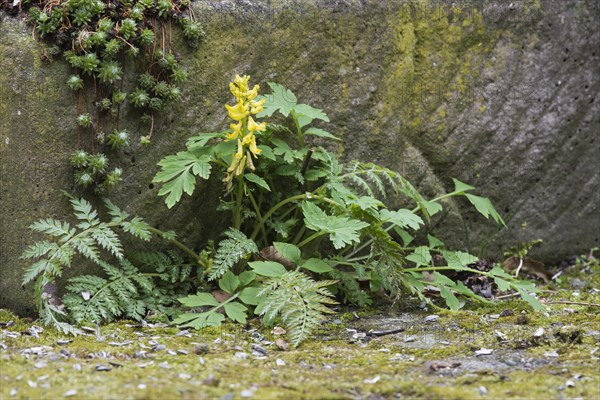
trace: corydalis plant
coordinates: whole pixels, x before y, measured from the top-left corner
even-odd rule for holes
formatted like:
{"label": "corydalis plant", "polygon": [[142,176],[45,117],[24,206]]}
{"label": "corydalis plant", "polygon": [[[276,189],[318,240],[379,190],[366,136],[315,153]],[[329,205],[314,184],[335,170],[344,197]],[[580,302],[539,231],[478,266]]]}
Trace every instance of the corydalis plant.
{"label": "corydalis plant", "polygon": [[[268,325],[278,318],[286,325],[295,345],[309,336],[332,302],[332,292],[349,302],[362,306],[369,304],[373,293],[383,290],[396,300],[403,294],[410,293],[428,301],[425,288],[436,288],[451,310],[462,306],[457,296],[487,301],[460,282],[454,282],[441,273],[446,270],[460,271],[489,276],[501,291],[516,290],[535,308],[542,306],[529,293],[536,290],[532,284],[514,279],[498,268],[482,272],[470,266],[478,259],[467,253],[448,250],[440,239],[430,236],[427,245],[412,245],[415,235],[442,207],[442,201],[455,196],[465,197],[484,217],[505,224],[488,199],[472,194],[473,187],[455,179],[455,191],[430,200],[425,199],[410,182],[396,172],[375,164],[356,161],[344,163],[324,148],[308,141],[311,136],[324,140],[341,140],[329,131],[310,125],[316,121],[330,121],[323,111],[298,102],[295,94],[279,84],[269,83],[272,93],[266,97],[258,96],[258,84],[249,90],[248,77],[236,76],[230,87],[237,104],[226,106],[229,116],[235,121],[227,132],[199,134],[188,139],[187,150],[165,158],[159,163],[161,170],[152,181],[164,184],[159,193],[166,196],[167,207],[171,207],[181,199],[183,192],[194,193],[196,177],[204,179],[216,175],[225,181],[224,191],[229,198],[220,208],[232,213],[232,228],[225,233],[228,237],[209,253],[206,271],[208,280],[223,285],[223,279],[230,280],[252,271],[256,276],[239,291],[228,291],[231,297],[221,303],[206,292],[182,300],[183,305],[211,307],[200,313],[188,313],[175,321],[197,327],[220,324],[226,317],[218,312],[223,309],[232,320],[244,320],[251,309]],[[389,193],[404,196],[413,206],[390,210],[383,201]],[[292,121],[289,126],[263,122],[257,123],[254,118],[268,117],[277,112]],[[229,248],[232,243],[239,245],[229,258],[220,250]],[[432,254],[445,261],[444,265],[434,265]],[[230,301],[241,305],[225,307]]]}

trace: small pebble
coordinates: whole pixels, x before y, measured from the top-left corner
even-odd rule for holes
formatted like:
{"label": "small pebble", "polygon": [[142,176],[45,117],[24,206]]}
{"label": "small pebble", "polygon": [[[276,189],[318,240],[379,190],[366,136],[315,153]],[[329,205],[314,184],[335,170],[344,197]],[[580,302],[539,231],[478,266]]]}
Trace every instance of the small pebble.
{"label": "small pebble", "polygon": [[72,342],[72,340],[66,339],[60,339],[59,341],[58,339],[56,343],[59,345],[64,345],[68,344]]}
{"label": "small pebble", "polygon": [[190,374],[182,373],[177,376],[181,379],[183,379],[187,380],[191,379],[192,376]]}
{"label": "small pebble", "polygon": [[165,361],[165,362],[160,363],[157,365],[161,368],[166,369],[170,369],[169,363]]}
{"label": "small pebble", "polygon": [[431,322],[435,321],[441,317],[438,315],[428,315],[430,316],[426,316],[424,319],[425,322]]}
{"label": "small pebble", "polygon": [[362,381],[366,384],[373,384],[377,383],[381,379],[380,375],[376,375],[375,377],[371,378],[367,378]]}
{"label": "small pebble", "polygon": [[255,393],[251,390],[250,390],[247,389],[240,392],[240,396],[244,398],[249,398],[253,396],[254,394]]}
{"label": "small pebble", "polygon": [[482,348],[479,350],[475,351],[475,355],[478,356],[485,355],[489,355],[493,353],[493,349]]}
{"label": "small pebble", "polygon": [[140,389],[146,389],[147,385],[146,387],[146,384],[141,383],[137,385],[137,388]]}
{"label": "small pebble", "polygon": [[233,400],[235,397],[234,393],[229,393],[224,395],[219,399],[222,400]]}
{"label": "small pebble", "polygon": [[112,368],[108,366],[104,365],[99,365],[96,367],[96,371],[106,372],[111,370]]}
{"label": "small pebble", "polygon": [[81,371],[82,368],[80,364],[76,363],[77,364],[73,364],[73,366],[72,366],[75,371]]}
{"label": "small pebble", "polygon": [[177,352],[173,350],[167,350],[167,353],[170,355],[177,355]]}
{"label": "small pebble", "polygon": [[533,336],[535,337],[539,337],[543,336],[545,332],[544,328],[538,328],[534,334]]}
{"label": "small pebble", "polygon": [[275,360],[275,362],[277,366],[284,366],[286,365],[285,361],[279,358]]}
{"label": "small pebble", "polygon": [[63,395],[63,397],[71,397],[76,395],[77,393],[77,391],[75,390],[70,390],[66,391]]}
{"label": "small pebble", "polygon": [[276,327],[273,328],[271,332],[272,334],[278,336],[283,335],[287,332],[286,331],[284,328],[276,326]]}
{"label": "small pebble", "polygon": [[413,335],[405,337],[404,342],[407,343],[416,341],[416,336]]}
{"label": "small pebble", "polygon": [[268,354],[267,350],[263,347],[257,344],[252,344],[251,346],[253,351],[253,355],[256,351],[259,355],[266,355]]}
{"label": "small pebble", "polygon": [[190,353],[186,350],[180,349],[176,351],[178,352],[177,353],[182,355],[186,355]]}
{"label": "small pebble", "polygon": [[250,356],[247,353],[243,352],[236,352],[234,355],[235,358],[242,359],[246,359]]}
{"label": "small pebble", "polygon": [[216,378],[214,374],[210,374],[207,378],[202,381],[203,384],[209,386],[213,386],[215,387],[219,385],[220,381],[220,379]]}
{"label": "small pebble", "polygon": [[480,395],[486,395],[488,394],[488,390],[487,388],[483,386],[479,386],[478,391]]}
{"label": "small pebble", "polygon": [[10,397],[12,397],[16,396],[18,392],[16,388],[14,388],[12,389],[11,390],[9,394],[10,394]]}
{"label": "small pebble", "polygon": [[153,351],[157,352],[158,351],[162,351],[166,349],[166,346],[161,344],[157,345],[156,344],[153,348]]}
{"label": "small pebble", "polygon": [[567,380],[565,384],[566,386],[572,388],[570,387],[575,387],[575,383],[571,380]]}

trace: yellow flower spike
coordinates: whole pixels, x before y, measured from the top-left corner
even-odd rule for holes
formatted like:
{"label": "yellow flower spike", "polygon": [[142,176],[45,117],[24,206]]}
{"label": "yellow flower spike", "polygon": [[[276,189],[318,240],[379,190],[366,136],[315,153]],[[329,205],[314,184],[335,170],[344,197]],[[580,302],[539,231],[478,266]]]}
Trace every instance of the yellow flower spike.
{"label": "yellow flower spike", "polygon": [[258,124],[256,123],[255,122],[252,117],[248,117],[248,130],[251,132],[257,131],[261,131],[261,132],[266,130],[266,123],[264,122]]}
{"label": "yellow flower spike", "polygon": [[258,155],[263,151],[257,147],[256,141],[256,137],[253,135],[252,135],[250,144],[249,145],[249,149],[255,157],[256,158],[258,158]]}
{"label": "yellow flower spike", "polygon": [[248,106],[241,103],[239,103],[234,106],[226,105],[225,106],[229,115],[233,120],[240,121],[248,115],[249,115]]}
{"label": "yellow flower spike", "polygon": [[251,101],[250,104],[251,109],[250,110],[251,114],[256,114],[262,111],[263,109],[264,103],[265,105],[266,99],[264,98],[259,101]]}

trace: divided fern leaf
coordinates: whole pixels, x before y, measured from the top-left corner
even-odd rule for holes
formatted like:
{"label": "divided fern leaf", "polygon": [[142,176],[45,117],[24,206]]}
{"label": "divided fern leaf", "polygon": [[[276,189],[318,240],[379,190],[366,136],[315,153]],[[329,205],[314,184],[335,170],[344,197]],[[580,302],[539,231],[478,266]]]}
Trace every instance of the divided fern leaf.
{"label": "divided fern leaf", "polygon": [[208,279],[213,280],[220,278],[237,263],[246,257],[250,254],[258,252],[258,249],[256,243],[239,230],[231,228],[224,233],[228,238],[220,242],[211,268],[209,272]]}
{"label": "divided fern leaf", "polygon": [[296,347],[304,340],[308,338],[313,331],[317,329],[325,318],[325,314],[334,313],[327,305],[337,304],[332,295],[326,287],[335,284],[336,281],[323,280],[318,282],[298,271],[289,271],[268,281],[263,289],[259,291],[258,297],[264,297],[255,310],[255,314],[262,315],[266,323],[273,323],[276,317],[280,317],[288,332],[291,344]]}

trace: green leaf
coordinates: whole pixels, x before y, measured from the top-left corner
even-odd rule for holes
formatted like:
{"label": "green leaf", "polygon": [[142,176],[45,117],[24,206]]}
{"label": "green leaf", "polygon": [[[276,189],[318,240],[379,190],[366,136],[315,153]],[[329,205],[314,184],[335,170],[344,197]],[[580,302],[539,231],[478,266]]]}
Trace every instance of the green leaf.
{"label": "green leaf", "polygon": [[311,258],[307,260],[300,267],[317,273],[324,273],[332,271],[333,269],[328,263],[320,259],[316,258]]}
{"label": "green leaf", "polygon": [[379,214],[382,221],[385,222],[390,222],[396,225],[401,228],[409,227],[415,230],[418,230],[420,226],[424,223],[422,219],[411,211],[407,209],[400,209],[396,211],[391,211],[387,209],[382,209]]}
{"label": "green leaf", "polygon": [[183,298],[179,298],[178,301],[184,305],[188,307],[214,306],[216,306],[219,304],[215,298],[209,293],[200,293],[200,292],[195,295],[189,295]]}
{"label": "green leaf", "polygon": [[[214,312],[206,312],[195,314],[187,313],[179,316],[173,320],[173,323],[181,326],[186,327],[201,328],[209,326],[220,326],[223,321],[225,320],[225,316],[219,313],[212,311]],[[196,318],[192,318],[193,315]]]}
{"label": "green leaf", "polygon": [[360,197],[349,200],[349,204],[357,205],[361,209],[366,211],[371,210],[375,211],[379,208],[385,206],[382,202],[375,198],[370,196],[362,196]]}
{"label": "green leaf", "polygon": [[286,271],[285,267],[281,264],[276,262],[270,261],[256,261],[254,262],[250,262],[248,263],[255,273],[262,276],[273,277],[277,277],[283,275]]}
{"label": "green leaf", "polygon": [[241,323],[245,323],[247,317],[246,310],[247,312],[247,307],[237,302],[232,302],[226,303],[223,307],[227,316],[233,321]]}
{"label": "green leaf", "polygon": [[279,253],[284,257],[292,261],[296,264],[299,264],[301,260],[301,251],[298,247],[294,245],[289,243],[279,242],[274,242],[273,244],[278,253]]}
{"label": "green leaf", "polygon": [[525,290],[521,288],[517,287],[517,290],[521,296],[523,300],[527,301],[532,308],[537,311],[544,311],[545,309],[544,305],[536,298],[530,294]]}
{"label": "green leaf", "polygon": [[414,237],[404,230],[399,228],[400,227],[394,226],[394,231],[399,235],[403,242],[403,244],[406,248],[414,239]]}
{"label": "green leaf", "polygon": [[456,296],[452,293],[453,292],[444,286],[439,286],[440,290],[440,294],[442,298],[444,298],[446,303],[451,310],[455,311],[459,309],[460,307],[460,303]]}
{"label": "green leaf", "polygon": [[238,287],[240,283],[240,279],[231,271],[227,271],[219,281],[219,287],[224,291],[231,295],[233,295]]}
{"label": "green leaf", "polygon": [[279,111],[286,118],[297,103],[297,98],[290,90],[279,84],[271,82],[267,83],[272,90],[272,94],[265,96],[260,96],[257,100],[264,98],[267,98],[262,111],[256,115],[260,118],[267,116],[271,116],[275,111]]}
{"label": "green leaf", "polygon": [[304,132],[305,135],[312,135],[325,138],[341,141],[341,139],[331,133],[321,129],[313,127],[311,127]]}
{"label": "green leaf", "polygon": [[260,157],[263,157],[273,161],[277,160],[276,159],[276,157],[271,147],[266,145],[259,145],[257,146],[261,151]]}
{"label": "green leaf", "polygon": [[432,216],[436,214],[443,209],[441,205],[439,203],[425,200],[421,203],[425,206],[428,216]]}
{"label": "green leaf", "polygon": [[248,174],[244,174],[244,178],[250,182],[254,183],[270,192],[271,190],[267,182],[262,178],[255,174],[251,173],[246,173]]}
{"label": "green leaf", "polygon": [[479,213],[483,215],[487,219],[490,215],[494,220],[495,222],[506,226],[506,225],[502,218],[498,213],[488,198],[486,198],[469,194],[465,194],[465,196],[475,207]]}
{"label": "green leaf", "polygon": [[504,292],[510,290],[511,286],[509,282],[501,278],[497,277],[495,277],[494,280],[498,287],[498,289],[500,292]]}
{"label": "green leaf", "polygon": [[195,149],[204,147],[211,139],[218,138],[223,138],[225,137],[224,133],[199,133],[198,135],[188,138],[186,142],[186,146],[190,151]]}
{"label": "green leaf", "polygon": [[330,216],[314,204],[306,201],[302,203],[302,209],[304,216],[304,220],[307,228],[319,232],[327,232],[333,244],[334,248],[340,249],[354,242],[360,242],[360,235],[359,231],[364,228],[369,226],[369,223],[340,216]]}
{"label": "green leaf", "polygon": [[256,275],[254,272],[250,271],[243,271],[238,277],[240,282],[240,286],[246,286],[256,279]]}
{"label": "green leaf", "polygon": [[240,292],[238,297],[243,303],[251,305],[258,305],[259,302],[258,293],[260,289],[256,287],[246,287]]}
{"label": "green leaf", "polygon": [[330,122],[328,116],[321,110],[313,107],[306,104],[300,104],[293,107],[293,110],[298,120],[300,127],[303,127],[307,125],[315,119],[318,119],[326,122]]}
{"label": "green leaf", "polygon": [[206,155],[198,156],[190,152],[179,152],[175,155],[170,155],[162,159],[158,164],[163,169],[156,174],[152,181],[155,183],[165,183],[158,193],[160,195],[167,195],[166,202],[168,208],[170,208],[180,200],[183,193],[184,192],[191,196],[194,190],[196,181],[193,175],[195,175],[207,180],[211,173],[210,156]]}
{"label": "green leaf", "polygon": [[435,237],[429,234],[427,235],[429,246],[432,249],[440,247],[444,248],[444,244],[442,241]]}
{"label": "green leaf", "polygon": [[440,254],[443,256],[446,261],[448,266],[453,268],[460,269],[465,267],[478,261],[478,257],[477,257],[465,252],[456,251],[456,252],[452,251],[440,250]]}
{"label": "green leaf", "polygon": [[420,246],[414,249],[413,253],[406,256],[406,259],[415,263],[418,268],[422,265],[428,265],[431,261],[431,255],[428,246]]}
{"label": "green leaf", "polygon": [[453,178],[454,183],[455,187],[455,192],[464,192],[475,189],[475,187],[469,185],[458,180]]}
{"label": "green leaf", "polygon": [[454,287],[455,286],[455,282],[451,279],[437,271],[433,271],[433,275],[435,279],[434,282],[440,284],[445,285],[450,287]]}

